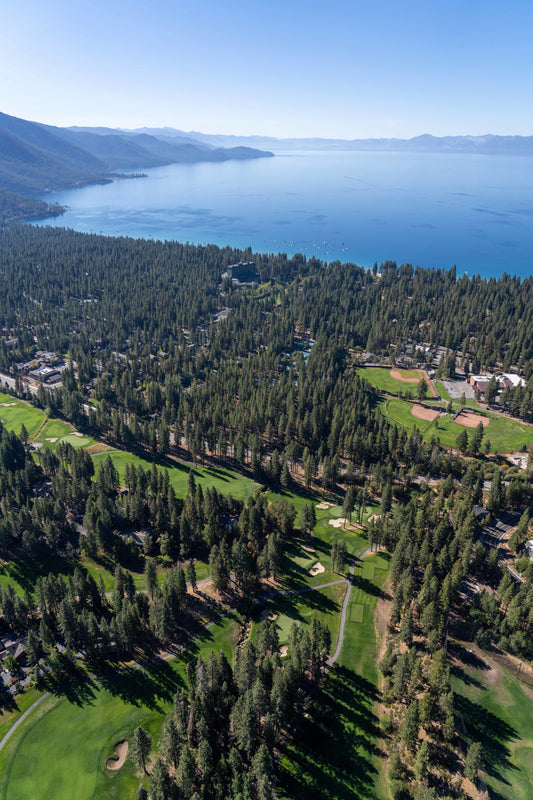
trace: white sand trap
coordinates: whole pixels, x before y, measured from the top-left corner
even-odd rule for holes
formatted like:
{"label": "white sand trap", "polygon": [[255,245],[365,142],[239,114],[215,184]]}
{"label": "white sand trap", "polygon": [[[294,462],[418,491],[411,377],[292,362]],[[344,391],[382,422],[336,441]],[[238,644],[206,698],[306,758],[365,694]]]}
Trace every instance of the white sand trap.
{"label": "white sand trap", "polygon": [[123,765],[125,761],[128,751],[129,747],[128,741],[121,741],[115,745],[114,752],[117,758],[111,758],[107,760],[106,765],[107,769],[114,771],[120,769]]}
{"label": "white sand trap", "polygon": [[311,576],[315,576],[324,572],[325,572],[325,569],[323,565],[319,562],[317,562],[309,571],[309,572]]}
{"label": "white sand trap", "polygon": [[268,620],[270,621],[274,621],[277,619],[278,615],[275,613],[270,613],[268,616]]}
{"label": "white sand trap", "polygon": [[319,509],[325,509],[329,508],[333,506],[333,503],[332,503],[324,501],[317,504],[316,503],[316,508]]}
{"label": "white sand trap", "polygon": [[46,437],[46,441],[53,443],[57,442],[58,441],[58,437]]}
{"label": "white sand trap", "polygon": [[2,402],[4,403],[0,403],[0,406],[5,407],[17,406],[16,405],[18,404],[15,402]]}
{"label": "white sand trap", "polygon": [[280,648],[280,657],[283,658],[287,656],[288,652],[288,647],[289,646],[285,645]]}
{"label": "white sand trap", "polygon": [[336,528],[340,528],[344,526],[347,522],[346,518],[339,518],[329,519],[329,525],[331,525]]}
{"label": "white sand trap", "polygon": [[368,518],[368,522],[373,523],[373,522],[377,522],[381,517],[382,516],[378,514],[374,514]]}
{"label": "white sand trap", "polygon": [[80,432],[75,431],[74,430],[73,435],[80,437],[82,437],[84,434]]}
{"label": "white sand trap", "polygon": [[301,545],[302,549],[307,552],[310,553],[314,553],[315,551],[316,550],[312,547],[305,545]]}

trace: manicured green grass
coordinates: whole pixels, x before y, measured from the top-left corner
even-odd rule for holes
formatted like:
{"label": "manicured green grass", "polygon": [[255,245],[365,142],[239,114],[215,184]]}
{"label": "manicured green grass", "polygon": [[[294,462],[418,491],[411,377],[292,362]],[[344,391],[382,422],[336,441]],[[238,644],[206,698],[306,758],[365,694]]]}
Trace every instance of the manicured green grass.
{"label": "manicured green grass", "polygon": [[70,688],[63,697],[51,696],[27,718],[0,754],[0,773],[3,777],[0,797],[4,800],[27,800],[31,798],[53,800],[125,800],[134,796],[140,779],[129,756],[120,771],[112,773],[105,768],[106,760],[112,756],[115,744],[124,739],[131,740],[135,727],[140,724],[152,733],[156,745],[163,717],[170,711],[175,690],[184,683],[186,663],[201,654],[206,656],[212,651],[224,651],[230,657],[237,639],[240,622],[235,614],[214,625],[197,637],[183,657],[170,662],[162,662],[143,669],[119,669],[100,679],[87,678],[85,685]]}
{"label": "manicured green grass", "polygon": [[60,442],[68,442],[75,448],[87,447],[94,444],[95,440],[88,436],[80,435],[76,435],[75,429],[71,424],[58,419],[50,419],[44,426],[37,437],[37,441],[41,442],[42,446],[55,450]]}
{"label": "manicured green grass", "polygon": [[437,380],[433,380],[434,384],[437,391],[441,398],[446,401],[450,401],[451,397],[441,381]]}
{"label": "manicured green grass", "polygon": [[277,614],[275,622],[281,646],[288,643],[290,630],[293,624],[308,625],[314,617],[328,626],[332,637],[332,648],[334,649],[337,643],[340,621],[340,612],[346,589],[345,583],[302,594],[280,595],[259,608],[271,614]]}
{"label": "manicured green grass", "polygon": [[38,577],[43,577],[51,573],[55,575],[68,575],[73,573],[75,566],[73,562],[66,559],[58,558],[49,558],[47,559],[34,560],[22,559],[16,561],[0,562],[0,586],[5,587],[6,584],[11,583],[17,595],[22,595],[27,591],[32,592],[35,588],[35,583]]}
{"label": "manicured green grass", "polygon": [[487,670],[481,666],[468,665],[464,670],[457,670],[451,681],[456,695],[456,712],[466,726],[468,743],[481,741],[485,768],[483,779],[487,786],[491,797],[497,800],[530,800],[533,796],[533,701],[530,688],[527,694],[519,681],[502,668],[498,679],[487,680]]}
{"label": "manicured green grass", "polygon": [[[401,375],[405,380],[400,380],[391,376],[391,367],[379,368],[362,368],[357,369],[357,374],[361,377],[365,379],[378,390],[398,395],[399,394],[406,395],[410,392],[415,398],[417,386],[421,376],[416,370],[400,370]],[[427,396],[430,394],[428,389]]]}
{"label": "manicured green grass", "polygon": [[[188,491],[188,481],[190,472],[193,473],[196,483],[204,489],[214,486],[217,490],[225,495],[230,495],[237,499],[244,500],[259,486],[252,480],[226,468],[205,467],[189,465],[172,459],[155,461],[159,469],[168,469],[171,484],[179,497],[185,497]],[[151,460],[120,451],[110,451],[92,455],[96,470],[109,455],[120,476],[120,480],[124,481],[125,464],[142,466],[144,470],[149,470],[153,467]]]}
{"label": "manicured green grass", "polygon": [[0,406],[0,419],[4,425],[8,430],[13,431],[18,435],[20,434],[21,426],[24,425],[30,439],[35,436],[46,420],[46,415],[43,411],[34,407],[29,404],[10,395],[0,393],[0,404],[5,404]]}
{"label": "manicured green grass", "polygon": [[[458,434],[465,429],[462,425],[452,421],[451,415],[447,414],[443,415],[431,422],[420,420],[414,417],[411,413],[412,403],[398,399],[383,399],[380,404],[380,408],[385,417],[391,422],[411,430],[414,424],[419,430],[427,441],[436,436],[443,445],[455,447]],[[489,424],[484,430],[484,440],[490,440],[491,452],[501,452],[521,449],[525,445],[529,446],[533,445],[533,428],[517,421],[486,411],[483,415],[489,418]],[[471,435],[474,429],[467,427],[467,432]]]}
{"label": "manicured green grass", "polygon": [[344,643],[339,661],[328,675],[323,687],[311,701],[307,715],[298,726],[295,740],[287,749],[281,761],[279,786],[276,795],[279,800],[298,800],[303,797],[310,800],[382,800],[383,796],[378,783],[382,769],[378,759],[380,732],[373,706],[377,698],[377,647],[374,616],[378,595],[385,578],[388,564],[384,557],[375,554],[356,567],[353,590],[349,601]]}
{"label": "manicured green grass", "polygon": [[10,710],[4,707],[0,708],[0,741],[21,715],[41,696],[42,692],[35,688],[31,688],[20,694],[16,695],[13,699],[14,705]]}
{"label": "manicured green grass", "polygon": [[[296,589],[323,584],[344,577],[332,571],[331,554],[331,548],[334,541],[345,540],[349,556],[359,556],[368,546],[368,541],[365,530],[356,530],[336,528],[329,524],[330,520],[337,519],[342,516],[342,508],[338,505],[334,505],[325,509],[318,509],[314,502],[317,521],[312,536],[297,535],[296,531],[286,546],[286,552],[282,565],[283,576],[282,583],[285,588]],[[363,516],[364,521],[378,510],[378,505],[370,503],[366,506]],[[308,570],[318,562],[324,567],[324,572],[311,576]],[[302,545],[313,548],[314,552],[307,552]],[[309,502],[307,498],[299,498],[304,502]],[[299,524],[298,517],[295,524]]]}

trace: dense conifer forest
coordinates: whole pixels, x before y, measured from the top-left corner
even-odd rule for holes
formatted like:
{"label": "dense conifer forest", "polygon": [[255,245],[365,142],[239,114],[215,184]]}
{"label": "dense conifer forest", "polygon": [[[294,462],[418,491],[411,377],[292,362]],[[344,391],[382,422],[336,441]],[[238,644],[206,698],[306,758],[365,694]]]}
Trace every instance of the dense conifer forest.
{"label": "dense conifer forest", "polygon": [[[112,593],[78,564],[68,576],[44,574],[23,595],[8,583],[0,591],[3,626],[26,640],[27,659],[45,686],[75,679],[81,661],[97,671],[113,659],[142,660],[184,641],[188,633],[182,619],[192,610],[187,585],[197,588],[196,563],[205,563],[225,609],[236,604],[249,614],[266,581],[277,582],[296,530],[309,536],[316,522],[312,490],[338,499],[347,518],[359,518],[370,497],[381,511],[368,526],[369,545],[389,552],[392,598],[386,651],[381,661],[383,721],[390,757],[388,771],[393,798],[463,797],[454,774],[476,776],[483,757],[459,728],[446,650],[450,627],[460,622],[471,626],[479,646],[494,646],[524,661],[533,659],[532,569],[525,564],[520,582],[482,545],[480,508],[494,517],[510,512],[521,517],[508,547],[523,555],[533,497],[531,461],[520,471],[473,448],[468,455],[389,422],[380,410],[380,394],[356,371],[366,350],[385,360],[406,341],[443,348],[445,368],[451,371],[459,358],[474,371],[497,368],[522,371],[526,384],[507,391],[507,402],[522,420],[533,422],[533,279],[457,277],[455,271],[427,270],[387,263],[368,271],[353,265],[225,249],[78,234],[68,230],[14,226],[0,230],[1,321],[0,370],[15,383],[6,389],[100,441],[152,460],[152,469],[127,463],[122,479],[109,455],[96,468],[90,453],[66,443],[32,452],[25,428],[18,436],[0,424],[0,554],[5,562],[91,559],[116,565]],[[276,627],[266,619],[239,651],[233,668],[223,654],[196,659],[166,721],[147,789],[140,787],[138,797],[265,799],[273,797],[281,740],[322,680],[331,646],[331,633],[320,622],[291,630],[287,659],[280,659]],[[227,465],[263,485],[244,501],[197,485],[191,471],[185,496],[176,495],[167,470],[179,458],[191,464]],[[66,362],[59,389],[39,384],[34,394],[21,379],[19,366],[33,362],[38,351],[50,351]],[[132,754],[142,772],[152,743],[141,726],[135,732]],[[233,282],[226,268],[240,261],[254,261],[257,274],[250,283]],[[283,494],[292,488],[311,498],[299,515]],[[469,575],[484,587],[474,598],[464,595]],[[335,545],[334,566],[343,572],[347,550]],[[137,591],[131,572],[143,571],[146,591]],[[157,562],[166,563],[164,582],[158,581]]]}

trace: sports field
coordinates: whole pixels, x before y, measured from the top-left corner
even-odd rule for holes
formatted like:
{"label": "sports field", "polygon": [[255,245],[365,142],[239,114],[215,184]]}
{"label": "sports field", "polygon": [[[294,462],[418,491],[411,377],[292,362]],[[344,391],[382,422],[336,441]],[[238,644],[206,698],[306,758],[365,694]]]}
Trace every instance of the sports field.
{"label": "sports field", "polygon": [[[385,417],[391,422],[410,430],[415,426],[420,430],[424,438],[428,441],[433,437],[438,437],[443,445],[455,447],[457,436],[466,428],[456,422],[452,421],[452,414],[443,414],[432,421],[420,420],[411,413],[413,404],[407,401],[393,398],[386,399],[382,398],[380,408]],[[489,440],[491,445],[490,450],[494,452],[506,452],[518,450],[525,446],[533,446],[533,427],[499,415],[484,411],[484,416],[489,420],[489,424],[484,428],[484,440]]]}
{"label": "sports field", "polygon": [[[414,369],[409,370],[405,369],[399,370],[397,368],[385,367],[362,367],[357,369],[357,374],[361,377],[365,379],[378,390],[397,395],[405,395],[409,394],[415,396],[418,383],[423,376],[427,383],[427,377],[423,371]],[[428,386],[427,395],[428,399],[432,396]]]}

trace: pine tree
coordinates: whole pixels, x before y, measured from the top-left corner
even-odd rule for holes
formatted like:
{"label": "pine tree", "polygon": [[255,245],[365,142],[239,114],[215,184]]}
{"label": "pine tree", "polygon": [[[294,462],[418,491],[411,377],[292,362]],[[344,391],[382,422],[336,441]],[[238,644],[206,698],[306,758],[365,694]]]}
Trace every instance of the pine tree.
{"label": "pine tree", "polygon": [[138,726],[134,732],[131,751],[134,762],[139,769],[143,769],[146,774],[146,762],[151,749],[152,739],[151,735],[140,726]]}

